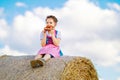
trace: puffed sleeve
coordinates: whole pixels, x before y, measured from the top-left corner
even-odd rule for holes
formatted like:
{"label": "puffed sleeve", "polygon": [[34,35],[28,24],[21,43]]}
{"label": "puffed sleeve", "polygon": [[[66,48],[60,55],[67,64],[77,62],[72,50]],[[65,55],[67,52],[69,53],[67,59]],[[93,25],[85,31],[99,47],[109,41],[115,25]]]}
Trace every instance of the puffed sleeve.
{"label": "puffed sleeve", "polygon": [[40,40],[42,40],[44,36],[42,31],[40,34]]}
{"label": "puffed sleeve", "polygon": [[61,32],[59,31],[57,31],[57,37],[56,35],[57,38],[61,39]]}

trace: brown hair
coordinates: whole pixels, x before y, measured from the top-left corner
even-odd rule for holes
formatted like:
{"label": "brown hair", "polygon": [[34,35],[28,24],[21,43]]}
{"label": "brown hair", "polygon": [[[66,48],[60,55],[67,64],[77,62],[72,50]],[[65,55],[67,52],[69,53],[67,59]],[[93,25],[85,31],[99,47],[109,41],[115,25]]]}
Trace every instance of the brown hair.
{"label": "brown hair", "polygon": [[59,22],[58,21],[56,17],[52,15],[50,15],[46,17],[46,22],[48,18],[52,18],[55,23]]}

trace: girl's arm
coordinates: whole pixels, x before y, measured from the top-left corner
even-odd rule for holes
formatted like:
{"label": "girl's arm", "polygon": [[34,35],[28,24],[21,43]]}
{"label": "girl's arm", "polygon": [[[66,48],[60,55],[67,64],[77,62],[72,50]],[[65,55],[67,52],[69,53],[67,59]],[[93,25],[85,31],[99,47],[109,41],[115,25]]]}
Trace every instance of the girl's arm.
{"label": "girl's arm", "polygon": [[52,38],[54,45],[59,46],[60,42],[60,39],[55,37],[54,30],[52,30],[51,33]]}
{"label": "girl's arm", "polygon": [[46,34],[43,30],[43,39],[41,41],[41,45],[43,48],[46,44]]}
{"label": "girl's arm", "polygon": [[56,35],[52,36],[52,38],[54,45],[59,46],[60,40],[61,39],[58,39],[54,36]]}

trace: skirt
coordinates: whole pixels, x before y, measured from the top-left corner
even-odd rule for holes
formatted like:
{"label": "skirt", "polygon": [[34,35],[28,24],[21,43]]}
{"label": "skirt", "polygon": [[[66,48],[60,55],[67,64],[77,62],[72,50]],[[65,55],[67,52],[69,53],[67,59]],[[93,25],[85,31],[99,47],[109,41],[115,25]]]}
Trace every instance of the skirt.
{"label": "skirt", "polygon": [[43,47],[38,51],[38,55],[43,54],[49,54],[53,56],[54,57],[60,57],[60,52],[59,54],[60,50],[59,46],[56,46],[52,44],[49,44]]}

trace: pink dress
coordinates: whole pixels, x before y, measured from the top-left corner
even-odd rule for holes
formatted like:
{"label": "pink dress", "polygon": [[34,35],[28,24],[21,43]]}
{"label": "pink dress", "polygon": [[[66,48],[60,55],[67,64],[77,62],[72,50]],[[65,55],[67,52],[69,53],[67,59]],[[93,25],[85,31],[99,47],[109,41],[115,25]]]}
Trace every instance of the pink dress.
{"label": "pink dress", "polygon": [[[42,47],[39,51],[38,54],[49,54],[53,56],[54,57],[60,57],[60,52],[59,54],[60,50],[60,47],[58,46],[56,46],[53,44],[52,37],[48,35],[47,36],[46,46]],[[56,32],[55,31],[55,36],[57,36]]]}

